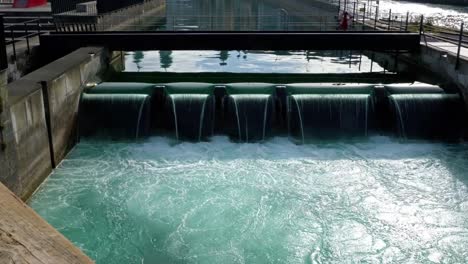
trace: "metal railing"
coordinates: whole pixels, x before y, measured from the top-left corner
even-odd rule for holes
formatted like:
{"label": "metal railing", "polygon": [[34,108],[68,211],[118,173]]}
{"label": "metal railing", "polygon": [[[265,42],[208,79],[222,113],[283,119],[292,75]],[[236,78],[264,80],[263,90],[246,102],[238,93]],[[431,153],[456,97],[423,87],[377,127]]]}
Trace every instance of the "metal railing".
{"label": "metal railing", "polygon": [[45,32],[41,30],[42,26],[40,17],[38,18],[25,21],[17,23],[9,23],[9,25],[5,25],[5,21],[6,17],[0,16],[1,23],[4,24],[4,33],[5,45],[7,48],[10,44],[12,48],[12,55],[13,61],[17,61],[17,46],[22,42],[26,42],[26,50],[27,54],[31,54],[31,45],[30,40],[35,37],[39,36]]}
{"label": "metal railing", "polygon": [[452,44],[456,46],[456,51],[455,56],[456,60],[455,65],[455,69],[458,70],[460,66],[461,56],[461,52],[463,48],[468,48],[468,32],[465,31],[465,24],[462,20],[458,29],[440,27],[431,25],[430,23],[425,23],[424,17],[421,15],[420,28],[420,34],[423,40],[425,45],[428,46],[430,42],[443,42]]}
{"label": "metal railing", "polygon": [[0,70],[3,70],[8,68],[8,63],[6,47],[5,32],[4,27],[3,18],[4,17],[0,16]]}
{"label": "metal railing", "polygon": [[[310,15],[306,13],[290,13],[278,12],[276,13],[250,16],[227,13],[220,16],[200,15],[154,16],[131,16],[123,14],[119,14],[114,15],[112,21],[102,21],[99,23],[79,23],[63,21],[57,24],[57,31],[64,32],[105,31],[119,30],[120,31],[257,31],[336,31],[340,30],[340,19],[336,16],[324,16]],[[394,17],[387,19],[379,19],[362,15],[357,15],[349,21],[348,31],[391,31],[398,32],[407,31],[410,25],[408,17],[402,17],[398,20]],[[123,24],[121,21],[127,21]]]}

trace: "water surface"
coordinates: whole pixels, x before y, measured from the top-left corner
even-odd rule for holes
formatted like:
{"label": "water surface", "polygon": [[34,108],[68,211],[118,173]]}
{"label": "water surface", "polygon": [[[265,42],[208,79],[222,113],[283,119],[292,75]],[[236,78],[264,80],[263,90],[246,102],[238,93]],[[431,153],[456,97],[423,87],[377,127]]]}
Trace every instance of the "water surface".
{"label": "water surface", "polygon": [[224,137],[214,137],[211,142],[175,144],[171,139],[153,138],[140,142],[85,141],[79,144],[33,197],[29,203],[36,211],[98,263],[387,263],[468,263],[468,175],[468,153],[466,144],[444,144],[424,142],[400,142],[391,138],[377,137],[365,141],[312,143],[305,145],[295,145],[286,138],[274,138],[262,144],[234,144]]}
{"label": "water surface", "polygon": [[416,17],[420,15],[424,15],[426,19],[426,22],[430,22],[434,25],[448,27],[460,28],[459,27],[462,21],[468,24],[468,6],[460,6],[446,5],[423,3],[416,3],[409,1],[380,0],[379,8],[382,12],[387,13],[392,9],[392,13],[397,13],[404,14],[409,11],[412,17]]}
{"label": "water surface", "polygon": [[127,52],[125,56],[125,72],[132,72],[222,72],[245,73],[349,73],[372,72],[382,72],[385,70],[368,57],[357,51],[136,51],[134,52]]}

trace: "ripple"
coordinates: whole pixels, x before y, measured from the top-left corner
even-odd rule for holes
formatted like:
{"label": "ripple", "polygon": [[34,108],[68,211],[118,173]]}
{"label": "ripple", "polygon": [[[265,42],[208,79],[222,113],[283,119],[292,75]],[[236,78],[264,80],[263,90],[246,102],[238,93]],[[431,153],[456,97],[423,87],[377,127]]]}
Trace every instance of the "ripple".
{"label": "ripple", "polygon": [[153,138],[140,142],[125,142],[87,141],[80,143],[42,186],[30,201],[32,207],[98,263],[354,263],[358,262],[381,263],[467,263],[468,233],[468,190],[465,178],[467,150],[466,145],[450,145],[420,141],[402,143],[391,138],[377,137],[364,141],[347,143],[319,142],[301,146],[293,144],[286,138],[274,138],[262,144],[234,144],[225,137],[214,137],[211,142],[174,144],[172,140],[164,138]]}

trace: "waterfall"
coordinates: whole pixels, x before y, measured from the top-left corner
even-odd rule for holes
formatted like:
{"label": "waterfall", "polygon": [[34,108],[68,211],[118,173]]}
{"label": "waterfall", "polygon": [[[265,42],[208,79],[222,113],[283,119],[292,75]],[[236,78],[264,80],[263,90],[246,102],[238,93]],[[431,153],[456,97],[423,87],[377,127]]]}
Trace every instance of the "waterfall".
{"label": "waterfall", "polygon": [[150,125],[150,100],[148,95],[138,94],[83,94],[80,109],[80,135],[87,136],[95,134],[116,137],[133,137],[137,138],[148,134]]}
{"label": "waterfall", "polygon": [[443,94],[445,93],[443,89],[438,86],[422,83],[414,83],[410,84],[393,84],[385,85],[385,89],[388,94]]}
{"label": "waterfall", "polygon": [[214,101],[211,95],[205,94],[172,94],[168,96],[170,103],[170,111],[173,115],[173,122],[175,131],[175,135],[178,140],[184,139],[201,141],[203,139],[212,135],[213,133],[214,107]]}
{"label": "waterfall", "polygon": [[145,94],[150,95],[154,92],[155,84],[147,83],[120,82],[105,82],[100,84],[93,88],[87,90],[86,93],[91,94]]}
{"label": "waterfall", "polygon": [[264,141],[271,128],[273,106],[273,96],[266,94],[238,94],[228,96],[227,102],[228,134],[232,137],[240,141],[247,142]]}
{"label": "waterfall", "polygon": [[404,138],[438,138],[449,139],[460,138],[463,133],[463,117],[465,112],[461,98],[455,94],[396,94],[389,96],[390,106],[397,134]]}
{"label": "waterfall", "polygon": [[371,95],[367,94],[298,94],[288,96],[287,108],[288,114],[288,127],[290,136],[301,139],[303,144],[309,137],[318,138],[364,136],[368,135],[368,129],[373,107],[372,104]]}

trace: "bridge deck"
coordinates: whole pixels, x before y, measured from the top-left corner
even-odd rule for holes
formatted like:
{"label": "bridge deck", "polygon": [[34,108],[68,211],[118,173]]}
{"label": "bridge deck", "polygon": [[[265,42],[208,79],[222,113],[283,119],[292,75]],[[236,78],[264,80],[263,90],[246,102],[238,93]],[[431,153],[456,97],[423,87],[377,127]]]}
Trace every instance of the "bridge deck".
{"label": "bridge deck", "polygon": [[420,37],[418,33],[398,32],[371,32],[367,31],[359,32],[355,31],[343,32],[255,32],[205,32],[197,31],[175,32],[156,32],[80,32],[52,33],[41,36],[41,45],[49,51],[57,52],[87,46],[105,46],[112,50],[125,50],[129,51],[136,50],[363,50],[386,51],[413,51],[419,49]]}

